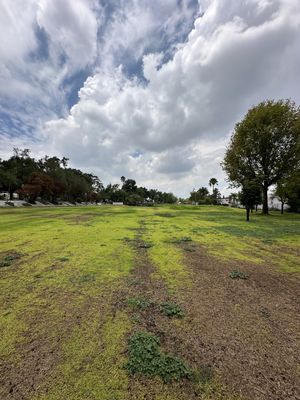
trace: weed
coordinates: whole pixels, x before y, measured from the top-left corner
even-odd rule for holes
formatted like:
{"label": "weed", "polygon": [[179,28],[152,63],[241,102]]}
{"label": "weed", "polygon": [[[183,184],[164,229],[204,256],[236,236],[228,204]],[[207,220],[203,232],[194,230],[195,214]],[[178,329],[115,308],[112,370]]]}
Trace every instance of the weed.
{"label": "weed", "polygon": [[58,261],[65,262],[69,260],[69,258],[67,257],[61,257],[57,259]]}
{"label": "weed", "polygon": [[141,319],[139,315],[138,314],[134,314],[133,316],[132,314],[131,321],[134,323],[140,323],[141,321]]}
{"label": "weed", "polygon": [[94,282],[95,280],[96,279],[94,274],[83,274],[79,279],[79,283]]}
{"label": "weed", "polygon": [[132,335],[129,339],[128,347],[129,355],[129,360],[124,366],[130,374],[142,374],[151,377],[158,376],[165,382],[169,382],[173,380],[178,380],[191,377],[191,372],[182,359],[175,356],[161,352],[160,347],[159,339],[150,333],[144,331],[140,331]]}
{"label": "weed", "polygon": [[128,285],[132,286],[136,286],[139,285],[140,281],[139,280],[134,278],[131,278],[127,280],[128,284]]}
{"label": "weed", "polygon": [[176,239],[171,240],[171,243],[178,244],[189,242],[193,241],[192,240],[192,238],[188,236],[183,236],[183,237]]}
{"label": "weed", "polygon": [[187,247],[183,249],[184,251],[191,252],[195,252],[196,250],[195,249],[190,247]]}
{"label": "weed", "polygon": [[17,252],[13,252],[5,256],[0,262],[0,267],[6,267],[12,265],[14,261],[20,259],[22,256],[22,254]]}
{"label": "weed", "polygon": [[150,307],[152,303],[145,299],[141,297],[135,297],[127,299],[127,303],[128,305],[134,307],[134,308],[144,310]]}
{"label": "weed", "polygon": [[165,302],[167,303],[162,303],[160,306],[160,311],[165,315],[169,317],[173,317],[182,318],[184,315],[183,311],[179,305],[172,303]]}
{"label": "weed", "polygon": [[167,213],[155,213],[154,215],[161,217],[168,218],[176,217],[176,215],[174,214],[169,213],[165,212]]}
{"label": "weed", "polygon": [[80,284],[84,283],[93,282],[97,279],[96,278],[94,274],[84,274],[78,277],[71,277],[69,281],[75,284]]}
{"label": "weed", "polygon": [[142,248],[147,249],[152,247],[152,244],[148,243],[143,243],[139,245],[139,248]]}
{"label": "weed", "polygon": [[238,270],[235,270],[230,272],[229,277],[233,279],[247,279],[248,277],[249,276],[245,274],[245,273]]}

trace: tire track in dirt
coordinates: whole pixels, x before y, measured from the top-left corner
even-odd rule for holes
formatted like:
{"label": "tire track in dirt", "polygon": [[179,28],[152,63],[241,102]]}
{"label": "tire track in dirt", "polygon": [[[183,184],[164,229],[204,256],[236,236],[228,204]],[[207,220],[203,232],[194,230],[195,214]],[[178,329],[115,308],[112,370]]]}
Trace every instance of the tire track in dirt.
{"label": "tire track in dirt", "polygon": [[[142,330],[147,331],[158,337],[162,346],[163,350],[179,357],[195,370],[202,366],[203,357],[197,357],[192,345],[191,344],[195,339],[189,335],[185,337],[179,327],[192,322],[189,316],[189,305],[183,303],[184,297],[179,297],[173,293],[171,298],[165,284],[163,278],[159,277],[159,273],[150,261],[148,256],[147,247],[142,238],[146,229],[144,225],[141,225],[136,238],[132,244],[136,252],[135,267],[128,281],[128,291],[127,298],[140,298],[150,302],[151,306],[145,308],[137,311],[132,310],[132,317],[135,322],[135,326],[132,333]],[[213,394],[202,398],[201,391],[193,382],[186,379],[178,382],[174,382],[166,384],[157,378],[152,379],[141,376],[134,375],[130,379],[129,387],[130,399],[134,399],[139,400],[143,399],[150,400],[166,398],[172,400],[191,400],[204,398],[208,400],[222,399],[223,400],[236,398],[226,392],[225,389],[220,387],[218,398]],[[183,310],[186,315],[181,321],[171,319],[163,315],[160,311],[159,304],[169,302],[175,303],[181,306],[184,305]]]}

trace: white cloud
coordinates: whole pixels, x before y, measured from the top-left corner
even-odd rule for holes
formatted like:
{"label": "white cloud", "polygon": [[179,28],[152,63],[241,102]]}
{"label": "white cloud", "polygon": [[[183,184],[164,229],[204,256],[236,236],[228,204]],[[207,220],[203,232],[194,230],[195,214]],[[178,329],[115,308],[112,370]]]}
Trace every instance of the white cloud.
{"label": "white cloud", "polygon": [[39,0],[37,14],[36,16],[39,27],[44,29],[48,36],[50,41],[50,49],[52,57],[58,63],[59,57],[64,56],[68,59],[68,65],[70,69],[75,70],[82,68],[89,64],[93,64],[97,54],[97,38],[98,24],[96,14],[92,11],[93,3],[88,0],[76,0],[76,2],[69,0],[59,1],[43,0]]}

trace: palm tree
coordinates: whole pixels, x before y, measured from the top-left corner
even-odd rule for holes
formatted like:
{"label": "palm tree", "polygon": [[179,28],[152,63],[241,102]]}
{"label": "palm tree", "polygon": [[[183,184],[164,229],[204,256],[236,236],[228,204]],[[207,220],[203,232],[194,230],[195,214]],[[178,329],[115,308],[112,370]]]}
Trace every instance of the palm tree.
{"label": "palm tree", "polygon": [[215,185],[219,184],[218,183],[217,179],[215,178],[211,178],[209,181],[209,186],[212,186],[212,191],[214,194],[214,189]]}

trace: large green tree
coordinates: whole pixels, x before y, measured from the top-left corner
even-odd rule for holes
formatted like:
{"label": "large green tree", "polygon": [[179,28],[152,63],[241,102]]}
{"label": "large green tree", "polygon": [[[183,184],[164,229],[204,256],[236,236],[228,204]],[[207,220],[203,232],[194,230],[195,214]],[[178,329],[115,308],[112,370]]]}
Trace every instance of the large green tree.
{"label": "large green tree", "polygon": [[290,175],[292,171],[296,169],[300,161],[300,109],[290,100],[281,100],[279,101],[267,100],[250,109],[242,121],[236,124],[230,143],[226,151],[225,157],[222,165],[233,185],[237,187],[242,186],[247,182],[254,180],[259,183],[263,194],[263,213],[268,214],[268,190],[270,186],[275,184],[280,180]]}

